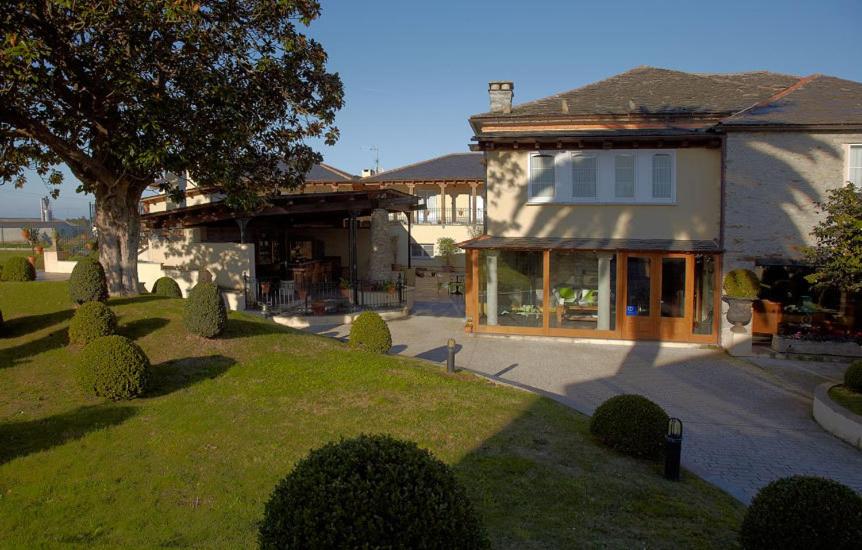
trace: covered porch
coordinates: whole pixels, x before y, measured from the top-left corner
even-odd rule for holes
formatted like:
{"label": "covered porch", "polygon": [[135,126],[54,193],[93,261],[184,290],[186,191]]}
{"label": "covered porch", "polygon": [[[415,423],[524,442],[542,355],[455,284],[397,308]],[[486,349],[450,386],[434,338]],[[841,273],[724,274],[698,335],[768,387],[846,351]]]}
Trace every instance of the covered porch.
{"label": "covered porch", "polygon": [[[246,307],[277,311],[290,309],[321,314],[368,308],[402,307],[404,303],[404,280],[402,274],[392,271],[394,244],[389,232],[388,218],[392,214],[408,214],[421,208],[419,198],[391,189],[281,195],[268,198],[263,206],[253,211],[235,211],[221,201],[143,215],[142,220],[151,235],[151,246],[159,247],[159,241],[167,241],[166,247],[175,248],[203,243],[215,246],[234,245],[253,248],[252,260],[231,278],[240,278]],[[189,259],[185,267],[195,270],[194,259]]]}

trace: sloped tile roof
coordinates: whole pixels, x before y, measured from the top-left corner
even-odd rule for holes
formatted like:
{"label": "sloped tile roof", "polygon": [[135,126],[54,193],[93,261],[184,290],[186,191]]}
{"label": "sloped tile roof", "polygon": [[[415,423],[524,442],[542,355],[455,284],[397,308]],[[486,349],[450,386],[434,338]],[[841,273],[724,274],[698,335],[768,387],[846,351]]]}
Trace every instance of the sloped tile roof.
{"label": "sloped tile roof", "polygon": [[727,126],[754,125],[829,125],[862,124],[862,83],[828,76],[813,75],[799,81],[796,85],[790,87],[766,100],[760,102],[723,120],[720,125]]}
{"label": "sloped tile roof", "polygon": [[305,174],[305,182],[350,182],[356,180],[357,177],[346,172],[340,170],[324,163],[316,164]]}
{"label": "sloped tile roof", "polygon": [[513,106],[511,113],[483,113],[472,118],[499,117],[618,115],[729,114],[745,109],[774,95],[797,82],[800,77],[763,71],[729,74],[701,74],[651,67],[638,67],[612,77],[552,96]]}
{"label": "sloped tile roof", "polygon": [[374,176],[360,179],[360,183],[377,183],[399,181],[431,181],[454,180],[485,180],[485,170],[482,153],[453,153],[382,172]]}

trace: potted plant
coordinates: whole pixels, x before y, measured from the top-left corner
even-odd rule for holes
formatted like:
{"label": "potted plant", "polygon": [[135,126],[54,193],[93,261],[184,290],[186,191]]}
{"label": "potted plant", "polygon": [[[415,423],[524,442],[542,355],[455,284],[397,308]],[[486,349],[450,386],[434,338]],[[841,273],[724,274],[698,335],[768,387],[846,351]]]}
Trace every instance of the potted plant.
{"label": "potted plant", "polygon": [[755,273],[746,269],[735,269],[726,274],[723,284],[724,294],[722,300],[728,304],[729,308],[726,316],[728,321],[732,324],[734,332],[744,332],[744,326],[748,325],[752,318],[752,303],[757,297],[760,290],[760,282]]}
{"label": "potted plant", "polygon": [[351,285],[349,280],[343,277],[339,280],[339,291],[340,295],[344,298],[349,299],[351,295]]}
{"label": "potted plant", "polygon": [[397,288],[395,283],[391,281],[386,281],[383,286],[387,293],[391,295],[395,294]]}
{"label": "potted plant", "polygon": [[473,331],[473,325],[472,318],[468,317],[465,322],[465,324],[464,329],[465,333],[472,333]]}
{"label": "potted plant", "polygon": [[22,237],[24,240],[29,242],[31,237],[31,229],[28,227],[22,227],[21,229],[21,233]]}

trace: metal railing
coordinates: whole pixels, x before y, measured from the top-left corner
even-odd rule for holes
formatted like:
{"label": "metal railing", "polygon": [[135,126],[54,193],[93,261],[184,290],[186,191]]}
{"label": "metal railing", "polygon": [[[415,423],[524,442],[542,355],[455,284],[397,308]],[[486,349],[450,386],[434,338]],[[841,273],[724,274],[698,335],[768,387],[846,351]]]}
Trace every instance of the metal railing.
{"label": "metal railing", "polygon": [[346,282],[323,282],[303,284],[297,281],[286,281],[275,279],[257,279],[244,276],[244,292],[247,309],[259,309],[266,312],[290,312],[300,314],[322,315],[372,309],[401,308],[405,302],[405,293],[403,281],[400,275],[396,281],[381,281],[359,280],[353,286]]}
{"label": "metal railing", "polygon": [[[427,208],[425,209],[412,212],[412,223],[422,225],[433,225],[446,224],[461,225],[482,224],[484,220],[484,210],[477,207],[475,220],[473,220],[472,209],[468,208],[448,208],[444,209],[440,208]],[[407,222],[407,214],[401,213],[390,213],[390,221],[405,223]]]}

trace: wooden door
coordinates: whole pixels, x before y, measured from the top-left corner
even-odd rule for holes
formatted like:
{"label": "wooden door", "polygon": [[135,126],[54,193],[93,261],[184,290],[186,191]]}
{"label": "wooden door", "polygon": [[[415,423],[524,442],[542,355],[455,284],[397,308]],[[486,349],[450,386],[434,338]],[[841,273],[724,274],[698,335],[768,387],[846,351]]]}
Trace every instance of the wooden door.
{"label": "wooden door", "polygon": [[657,340],[660,336],[659,316],[660,272],[660,256],[656,254],[638,253],[625,254],[623,281],[624,285],[623,331],[624,338],[638,340]]}
{"label": "wooden door", "polygon": [[659,278],[659,331],[661,340],[686,340],[690,337],[692,324],[694,267],[693,256],[680,254],[662,254],[656,266]]}

